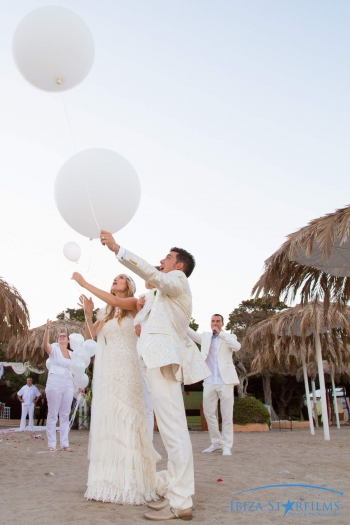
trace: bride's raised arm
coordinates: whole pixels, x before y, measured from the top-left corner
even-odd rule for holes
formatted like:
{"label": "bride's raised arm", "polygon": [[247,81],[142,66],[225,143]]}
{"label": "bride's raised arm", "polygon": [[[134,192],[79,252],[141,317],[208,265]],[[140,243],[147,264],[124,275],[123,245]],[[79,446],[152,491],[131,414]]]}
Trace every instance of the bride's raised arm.
{"label": "bride's raised arm", "polygon": [[87,282],[82,275],[77,272],[73,272],[72,279],[76,281],[78,284],[103,301],[108,305],[117,307],[121,309],[128,310],[137,313],[137,299],[134,297],[122,298],[100,289]]}

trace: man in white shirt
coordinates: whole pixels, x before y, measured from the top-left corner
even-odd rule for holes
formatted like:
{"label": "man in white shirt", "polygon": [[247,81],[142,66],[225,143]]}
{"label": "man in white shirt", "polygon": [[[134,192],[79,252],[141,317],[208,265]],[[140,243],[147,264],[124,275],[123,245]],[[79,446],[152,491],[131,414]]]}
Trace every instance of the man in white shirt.
{"label": "man in white shirt", "polygon": [[[231,450],[233,443],[233,415],[234,393],[234,385],[240,384],[232,358],[232,352],[239,350],[241,346],[234,334],[227,334],[222,330],[224,323],[222,315],[218,314],[214,314],[211,318],[211,332],[198,333],[189,328],[188,334],[192,340],[201,345],[201,352],[212,374],[212,375],[204,380],[203,403],[203,407],[204,413],[208,426],[209,435],[211,440],[211,446],[202,452],[212,452],[218,450],[222,450],[222,455],[227,456],[232,455]],[[220,434],[217,413],[218,403],[219,399],[222,418],[222,434]]]}
{"label": "man in white shirt", "polygon": [[34,430],[34,425],[33,421],[35,404],[41,395],[39,390],[34,386],[32,382],[32,378],[27,378],[27,384],[22,387],[17,393],[18,398],[22,405],[22,412],[20,426],[20,430],[26,430],[26,421],[27,413],[29,416],[29,422],[27,430]]}

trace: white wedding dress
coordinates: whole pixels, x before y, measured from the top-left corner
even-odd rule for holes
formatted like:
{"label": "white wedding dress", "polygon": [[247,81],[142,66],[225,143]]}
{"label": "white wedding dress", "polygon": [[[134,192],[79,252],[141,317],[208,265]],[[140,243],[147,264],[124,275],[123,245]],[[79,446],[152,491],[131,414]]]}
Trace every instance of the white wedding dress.
{"label": "white wedding dress", "polygon": [[[136,350],[136,338],[132,317],[124,317],[119,324],[116,318],[103,324],[98,334],[93,379],[93,393],[89,448],[89,457],[90,461],[87,486],[85,498],[108,502],[138,505],[157,498],[156,491],[156,461],[160,458],[154,449],[148,429],[143,394],[139,360]],[[104,309],[98,318],[103,319]]]}

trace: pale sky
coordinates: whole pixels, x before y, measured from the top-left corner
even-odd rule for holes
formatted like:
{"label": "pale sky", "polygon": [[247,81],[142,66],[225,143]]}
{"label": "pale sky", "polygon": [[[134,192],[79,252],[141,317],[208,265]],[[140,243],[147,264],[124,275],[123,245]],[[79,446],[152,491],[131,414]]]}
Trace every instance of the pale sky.
{"label": "pale sky", "polygon": [[[74,11],[84,19],[93,34],[97,54],[90,75],[76,88],[66,92],[64,98],[78,151],[95,147],[112,149],[127,158],[139,174],[142,190],[140,207],[131,222],[115,236],[118,243],[156,265],[174,244],[191,251],[198,264],[190,280],[193,296],[193,315],[202,330],[209,330],[210,315],[219,312],[225,317],[245,299],[262,273],[264,260],[280,247],[286,235],[305,225],[310,220],[349,204],[350,82],[349,1],[179,0],[148,0],[106,1],[69,0],[54,2]],[[62,251],[65,242],[77,241],[83,251],[81,265],[87,280],[108,290],[113,278],[124,269],[98,241],[90,241],[73,231],[58,214],[53,195],[54,180],[62,164],[75,153],[61,95],[43,92],[25,82],[12,60],[11,42],[14,29],[28,12],[47,3],[33,0],[2,1],[0,22],[1,104],[0,133],[1,148],[0,255],[0,276],[15,285],[29,305],[32,328],[66,308],[75,307],[79,292],[69,275],[78,267],[64,258]],[[143,282],[137,277],[138,294],[144,292]]]}

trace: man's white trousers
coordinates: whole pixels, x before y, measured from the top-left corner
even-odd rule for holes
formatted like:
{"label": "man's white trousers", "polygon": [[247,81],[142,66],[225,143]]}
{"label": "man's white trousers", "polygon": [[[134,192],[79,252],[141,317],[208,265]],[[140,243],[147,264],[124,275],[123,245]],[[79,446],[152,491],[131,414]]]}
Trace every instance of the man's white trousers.
{"label": "man's white trousers", "polygon": [[[212,444],[224,447],[231,449],[233,445],[233,417],[234,395],[234,389],[233,385],[228,385],[224,384],[218,385],[216,384],[204,383],[203,402],[203,408],[208,427],[210,438]],[[220,435],[217,413],[219,399],[220,401],[220,408],[222,419],[222,432]]]}
{"label": "man's white trousers", "polygon": [[167,469],[170,480],[168,490],[166,497],[170,500],[171,507],[178,509],[185,509],[193,506],[191,497],[194,493],[194,472],[192,446],[188,430],[184,405],[181,387],[181,383],[176,380],[171,365],[165,367],[150,369],[147,370],[147,377],[149,384],[159,431],[168,455],[168,460]]}
{"label": "man's white trousers", "polygon": [[22,403],[21,406],[22,411],[21,414],[20,430],[25,430],[26,428],[26,418],[28,413],[29,418],[29,422],[28,425],[27,430],[33,430],[34,428],[33,418],[34,414],[34,402],[29,405]]}

